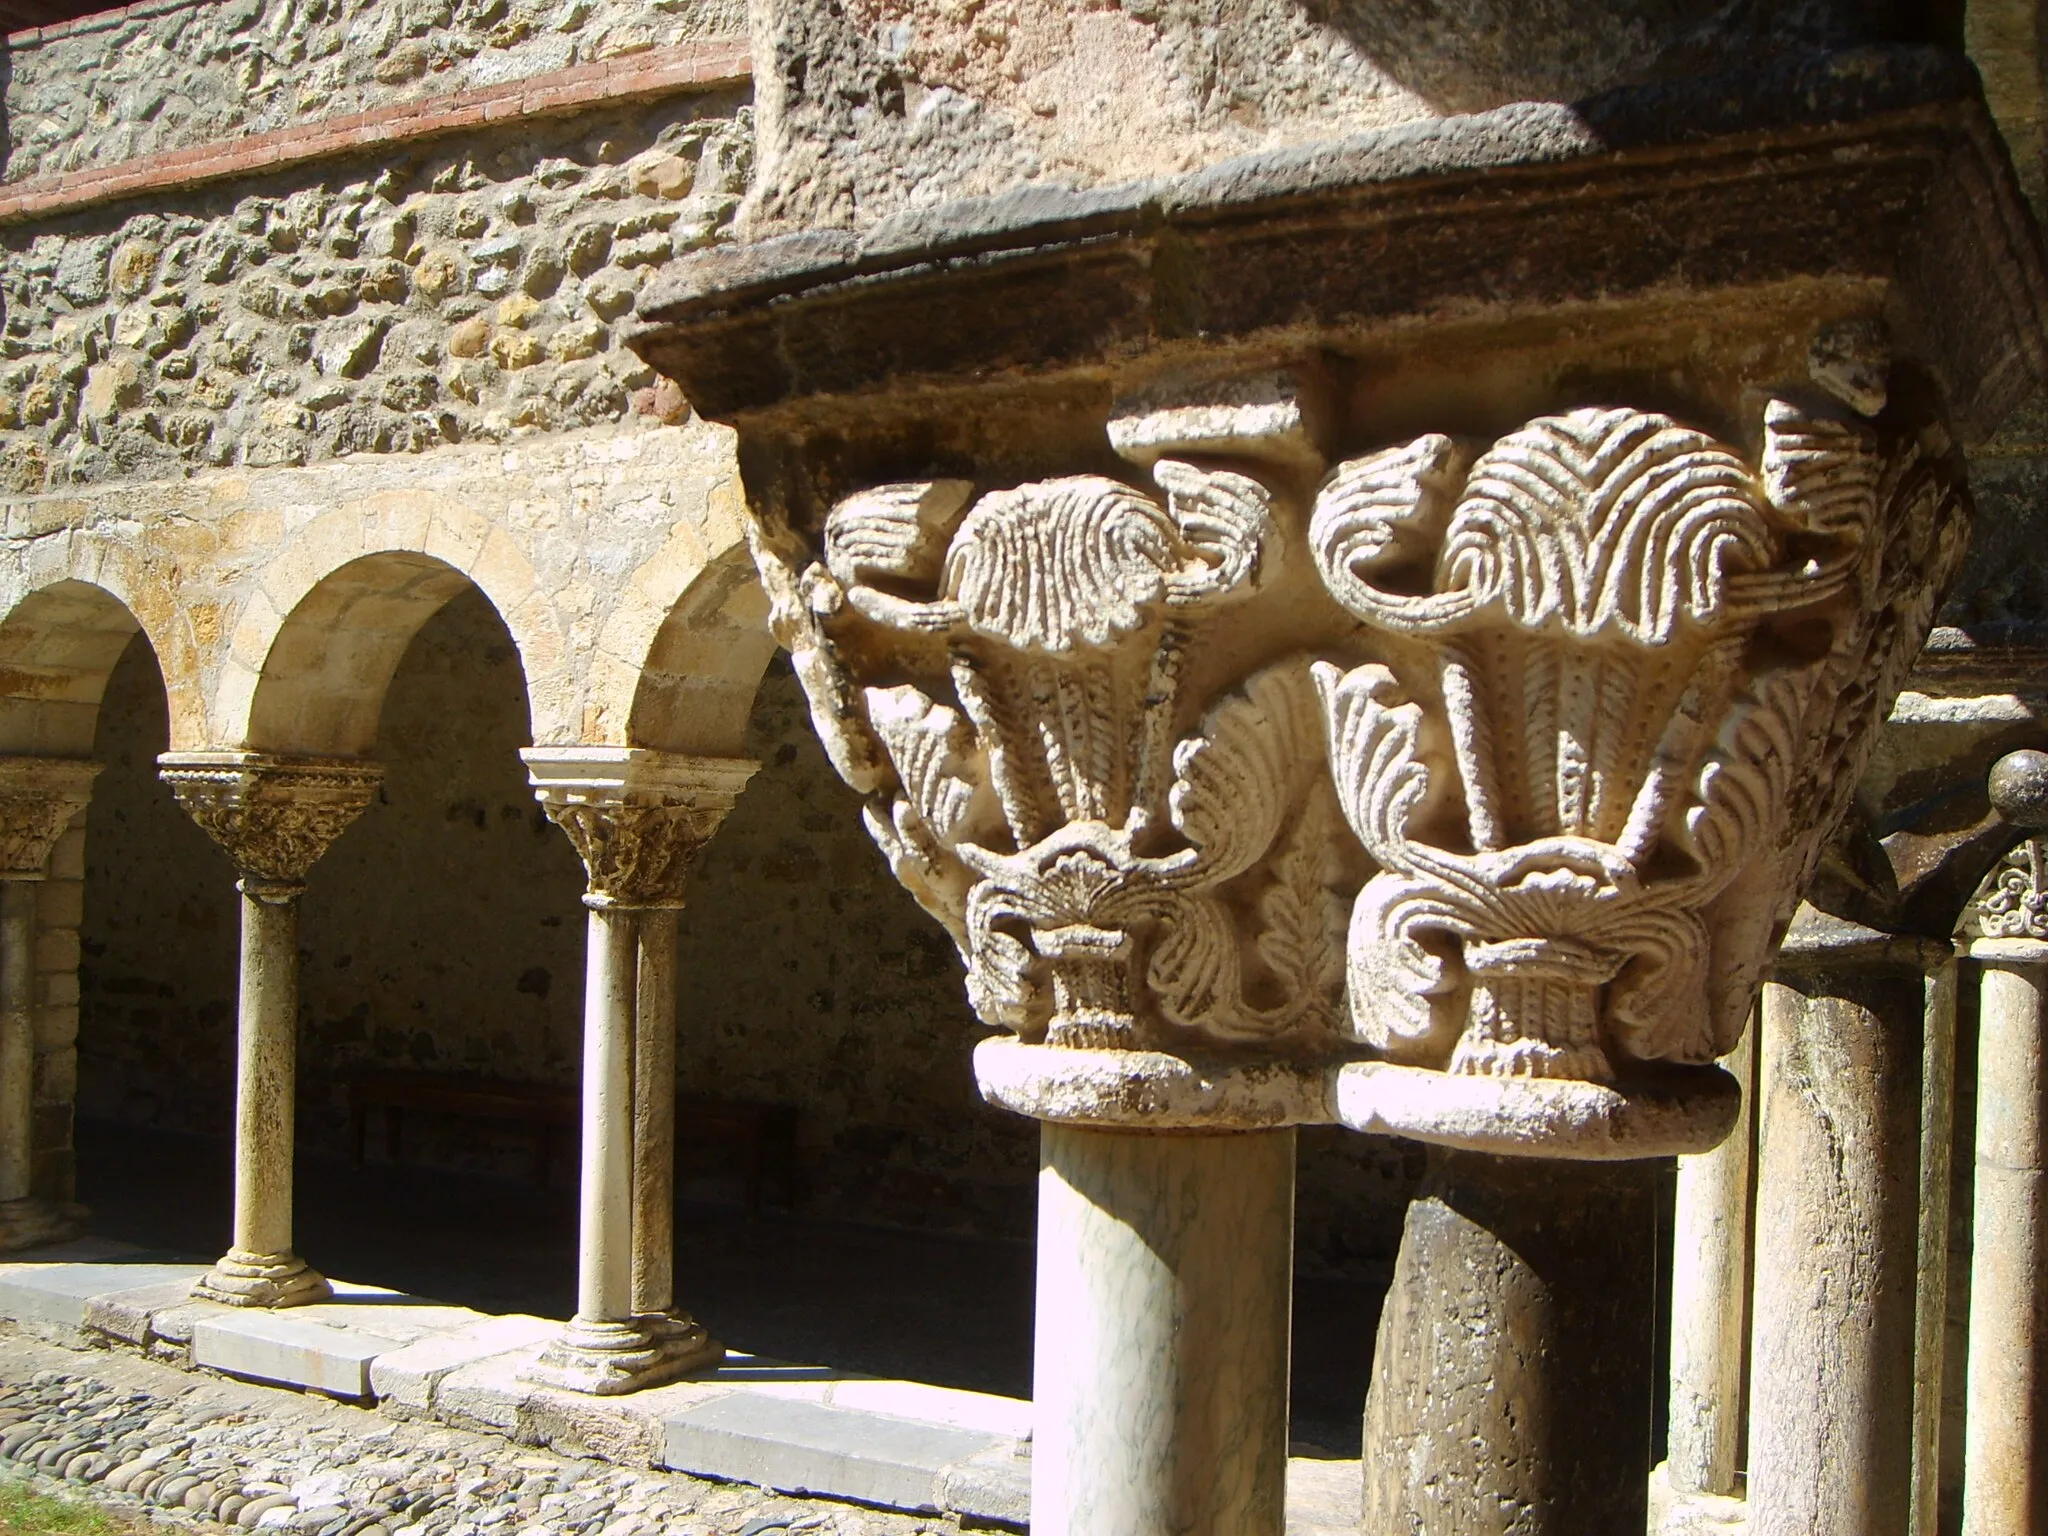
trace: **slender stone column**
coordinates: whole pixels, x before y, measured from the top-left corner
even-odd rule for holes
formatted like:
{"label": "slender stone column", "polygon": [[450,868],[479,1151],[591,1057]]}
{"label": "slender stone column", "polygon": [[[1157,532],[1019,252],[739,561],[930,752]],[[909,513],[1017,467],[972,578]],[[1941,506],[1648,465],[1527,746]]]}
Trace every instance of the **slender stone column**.
{"label": "slender stone column", "polygon": [[674,1303],[674,1201],[673,1172],[676,1094],[677,920],[673,910],[647,907],[636,914],[637,954],[637,994],[634,1009],[633,1086],[633,1310],[640,1315],[668,1314]]}
{"label": "slender stone column", "polygon": [[[2048,1528],[2048,1370],[2044,1370],[2044,1345],[2048,1345],[2048,1074],[2044,1074],[2044,1027],[2048,1027],[2048,842],[2037,835],[2022,843],[1989,877],[1964,919],[1964,947],[1980,968],[1978,1083],[1963,1512],[1963,1536],[2029,1536]],[[2048,754],[2017,751],[1993,766],[1992,803],[2012,824],[2036,832],[2048,823]]]}
{"label": "slender stone column", "polygon": [[1744,1369],[1748,1326],[1751,1175],[1754,1131],[1753,1062],[1755,1030],[1722,1064],[1743,1088],[1744,1111],[1730,1137],[1716,1150],[1679,1160],[1674,1214],[1669,1436],[1666,1476],[1672,1494],[1731,1496],[1738,1491],[1741,1465]]}
{"label": "slender stone column", "polygon": [[1823,917],[1804,908],[1763,996],[1748,1493],[1753,1536],[1905,1536],[1913,1528],[1924,1041],[1929,976],[1947,960],[1947,945],[1888,935]]}
{"label": "slender stone column", "polygon": [[1042,1536],[1279,1536],[1284,1520],[1295,1144],[1292,1128],[1252,1133],[1162,1135],[1048,1124],[1041,1131],[1031,1529]]}
{"label": "slender stone column", "polygon": [[747,760],[693,757],[634,748],[531,748],[524,755],[539,802],[575,844],[588,872],[588,942],[585,998],[578,1313],[527,1371],[536,1383],[607,1396],[655,1385],[722,1359],[724,1350],[694,1318],[674,1307],[672,1246],[675,983],[674,909],[681,906],[689,869],[758,765]]}
{"label": "slender stone column", "polygon": [[71,759],[0,758],[0,1253],[73,1237],[83,1231],[85,1208],[69,1202],[37,1199],[34,1192],[35,1106],[35,1046],[34,1035],[37,884],[46,878],[51,849],[88,799],[99,764]]}
{"label": "slender stone column", "polygon": [[242,928],[238,1011],[234,1226],[231,1248],[194,1287],[196,1297],[235,1306],[279,1308],[326,1299],[331,1287],[294,1251],[292,1205],[298,997],[298,904],[309,868],[368,805],[382,776],[381,767],[364,761],[237,752],[169,753],[159,758],[161,775],[190,815],[225,849],[238,868]]}

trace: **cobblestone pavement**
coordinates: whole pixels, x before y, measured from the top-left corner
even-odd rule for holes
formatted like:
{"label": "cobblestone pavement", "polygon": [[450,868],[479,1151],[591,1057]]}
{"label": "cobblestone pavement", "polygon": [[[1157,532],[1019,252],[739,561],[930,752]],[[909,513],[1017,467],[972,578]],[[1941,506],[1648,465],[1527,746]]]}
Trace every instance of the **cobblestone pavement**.
{"label": "cobblestone pavement", "polygon": [[0,1476],[29,1477],[39,1488],[196,1531],[257,1530],[320,1536],[565,1536],[917,1536],[958,1530],[951,1522],[784,1496],[748,1485],[717,1483],[664,1472],[641,1472],[517,1446],[495,1437],[406,1422],[310,1395],[177,1371],[124,1354],[76,1352],[42,1344],[0,1325]]}

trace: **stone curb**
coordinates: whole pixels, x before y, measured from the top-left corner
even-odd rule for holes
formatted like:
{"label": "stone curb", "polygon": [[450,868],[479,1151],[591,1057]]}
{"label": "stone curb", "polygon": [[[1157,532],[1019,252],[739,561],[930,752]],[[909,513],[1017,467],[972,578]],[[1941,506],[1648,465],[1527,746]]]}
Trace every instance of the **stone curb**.
{"label": "stone curb", "polygon": [[47,1342],[78,1348],[129,1346],[169,1363],[370,1404],[392,1417],[495,1433],[558,1452],[920,1513],[943,1513],[988,1525],[1022,1526],[1029,1504],[1028,1404],[992,1396],[740,1357],[698,1378],[621,1398],[589,1398],[530,1385],[520,1373],[561,1324],[527,1316],[493,1317],[377,1289],[337,1283],[335,1301],[275,1312],[194,1301],[188,1290],[203,1264],[0,1263],[0,1317]]}

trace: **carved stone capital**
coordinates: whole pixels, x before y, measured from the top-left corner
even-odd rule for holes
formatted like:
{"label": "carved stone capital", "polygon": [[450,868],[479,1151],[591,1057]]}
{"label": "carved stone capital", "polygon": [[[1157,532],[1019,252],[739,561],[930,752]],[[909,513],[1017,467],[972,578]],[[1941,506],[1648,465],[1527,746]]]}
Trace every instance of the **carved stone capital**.
{"label": "carved stone capital", "polygon": [[53,845],[89,800],[92,784],[102,765],[79,759],[0,756],[0,880],[37,880],[45,878]]}
{"label": "carved stone capital", "polygon": [[2010,849],[1985,877],[1965,911],[1958,936],[1970,953],[1979,957],[2033,962],[2048,961],[2048,834],[2048,754],[2030,749],[2005,754],[1992,768],[1988,785],[1991,803],[2005,825],[2031,834]]}
{"label": "carved stone capital", "polygon": [[159,757],[160,777],[170,786],[182,807],[230,855],[251,895],[285,897],[298,894],[311,867],[372,801],[383,775],[382,765],[362,760],[228,751],[166,753]]}
{"label": "carved stone capital", "polygon": [[[1967,508],[1940,424],[1886,403],[1887,357],[1872,325],[1822,331],[1804,377],[1768,393],[1732,439],[1625,403],[1565,409],[1484,439],[1434,433],[1331,461],[1332,410],[1313,372],[1160,383],[1116,406],[1106,436],[1137,472],[993,484],[941,479],[879,485],[838,499],[810,532],[768,518],[755,530],[757,563],[825,744],[900,880],[955,938],[978,1014],[1022,1043],[977,1056],[985,1095],[1044,1118],[1160,1126],[1340,1119],[1467,1147],[1606,1159],[1702,1149],[1725,1131],[1733,1098],[1712,1063],[1738,1039],[1769,957],[1966,544]],[[1315,1064],[1350,1060],[1343,1094],[1312,1088]]]}
{"label": "carved stone capital", "polygon": [[547,816],[567,833],[584,863],[589,881],[586,903],[598,907],[678,908],[684,905],[686,881],[697,857],[760,765],[752,760],[693,756],[641,748],[537,747],[522,752],[534,791]]}

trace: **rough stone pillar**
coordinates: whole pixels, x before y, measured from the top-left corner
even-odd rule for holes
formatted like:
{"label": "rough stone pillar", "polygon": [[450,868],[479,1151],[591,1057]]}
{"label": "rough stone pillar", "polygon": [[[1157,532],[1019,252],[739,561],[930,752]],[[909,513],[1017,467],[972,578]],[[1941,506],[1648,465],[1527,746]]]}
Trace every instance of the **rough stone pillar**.
{"label": "rough stone pillar", "polygon": [[1821,916],[1804,908],[1764,993],[1758,1069],[1760,1109],[1754,1271],[1748,1498],[1754,1536],[1908,1536],[1915,1520],[1915,1376],[1919,1318],[1924,1036],[1930,977],[1946,964],[1947,945],[1889,935]]}
{"label": "rough stone pillar", "polygon": [[99,765],[85,760],[0,757],[0,1253],[78,1236],[87,1214],[82,1205],[34,1198],[35,1126],[35,1040],[34,1035],[37,884],[47,877],[51,848],[88,800]]}
{"label": "rough stone pillar", "polygon": [[[2038,834],[2026,840],[1992,872],[1965,917],[1963,943],[1980,970],[1977,1116],[1963,1507],[1963,1536],[2029,1536],[2048,1529],[2048,1073],[2044,1073],[2044,1028],[2048,1028],[2048,844]],[[1993,767],[1992,803],[2014,826],[2037,831],[2048,823],[2048,753],[2012,752]]]}
{"label": "rough stone pillar", "polygon": [[587,867],[588,939],[585,997],[577,1316],[528,1369],[531,1381],[606,1396],[654,1385],[723,1359],[723,1349],[694,1318],[674,1306],[672,1249],[675,980],[674,920],[693,863],[758,765],[748,760],[688,756],[636,748],[532,748],[523,754],[543,810],[569,835]]}
{"label": "rough stone pillar", "polygon": [[1379,1328],[1366,1414],[1363,1531],[1456,1536],[1617,1536],[1644,1530],[1651,1450],[1658,1165],[1652,1162],[1564,1163],[1438,1150],[1423,1189],[1408,1210],[1396,1272]]}
{"label": "rough stone pillar", "polygon": [[298,901],[312,865],[369,804],[382,777],[381,767],[361,760],[234,752],[166,753],[159,758],[161,776],[190,815],[223,847],[238,868],[241,903],[240,989],[238,1006],[234,1224],[231,1248],[194,1287],[194,1295],[233,1306],[279,1308],[326,1299],[330,1286],[294,1251],[292,1210],[298,1009]]}

